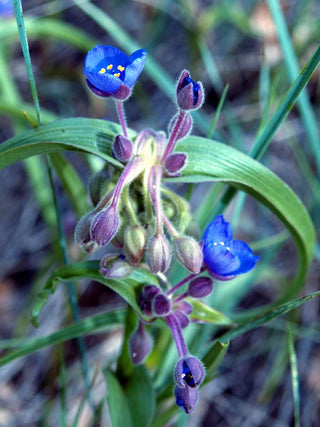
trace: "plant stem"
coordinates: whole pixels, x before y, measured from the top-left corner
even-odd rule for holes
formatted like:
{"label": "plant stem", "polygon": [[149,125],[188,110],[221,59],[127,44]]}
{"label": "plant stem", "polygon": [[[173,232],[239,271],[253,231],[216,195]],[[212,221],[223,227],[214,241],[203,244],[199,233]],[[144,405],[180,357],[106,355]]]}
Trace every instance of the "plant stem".
{"label": "plant stem", "polygon": [[184,123],[186,115],[186,111],[180,110],[179,116],[173,129],[170,136],[169,141],[165,150],[165,152],[162,158],[163,163],[164,162],[174,149],[180,129],[181,129]]}
{"label": "plant stem", "polygon": [[125,114],[123,103],[123,101],[116,100],[116,107],[119,121],[122,127],[124,137],[128,137]]}
{"label": "plant stem", "polygon": [[195,274],[191,274],[184,279],[178,283],[167,292],[167,296],[171,294],[195,277],[198,276]]}

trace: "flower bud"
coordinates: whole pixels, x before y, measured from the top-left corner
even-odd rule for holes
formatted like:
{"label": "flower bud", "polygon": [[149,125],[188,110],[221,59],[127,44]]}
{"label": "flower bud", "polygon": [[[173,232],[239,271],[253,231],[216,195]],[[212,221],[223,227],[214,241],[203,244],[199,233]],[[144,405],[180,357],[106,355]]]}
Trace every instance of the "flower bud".
{"label": "flower bud", "polygon": [[127,163],[131,158],[132,157],[133,145],[130,139],[121,135],[117,135],[114,140],[112,146],[112,153],[115,158],[119,161],[123,163]]}
{"label": "flower bud", "polygon": [[91,254],[96,250],[98,246],[97,243],[92,240],[90,236],[90,228],[93,220],[96,214],[94,211],[92,211],[80,219],[75,228],[74,238],[76,243],[86,251]]}
{"label": "flower bud", "polygon": [[[188,113],[186,113],[184,119],[182,126],[181,125],[179,129],[176,136],[176,140],[182,139],[183,138],[190,134],[192,128],[193,122],[191,115]],[[168,127],[169,134],[171,134],[177,122],[179,116],[178,112],[172,119]]]}
{"label": "flower bud", "polygon": [[179,310],[175,310],[174,312],[176,320],[179,322],[181,328],[185,328],[189,325],[190,321],[187,315],[183,312]]}
{"label": "flower bud", "polygon": [[152,310],[154,314],[155,315],[161,317],[165,316],[169,314],[171,309],[171,303],[169,299],[166,295],[162,293],[158,293],[152,300]]}
{"label": "flower bud", "polygon": [[203,263],[203,254],[199,244],[198,244],[196,240],[191,237],[185,236],[187,237],[182,237],[175,239],[175,245],[176,253],[178,260],[184,267],[190,271],[195,274],[199,273]]}
{"label": "flower bud", "polygon": [[174,305],[180,311],[186,314],[187,315],[191,314],[193,310],[193,308],[191,304],[185,301],[180,301]]}
{"label": "flower bud", "polygon": [[186,385],[192,388],[198,387],[202,382],[205,375],[205,371],[203,365],[200,360],[193,356],[188,356],[181,359],[177,362],[174,375],[176,384],[181,387],[185,387]]}
{"label": "flower bud", "polygon": [[103,191],[103,189],[106,185],[110,178],[107,172],[105,171],[101,171],[92,176],[89,181],[89,191],[90,197],[94,206],[96,206],[99,202],[101,198]]}
{"label": "flower bud", "polygon": [[119,218],[115,207],[111,206],[99,212],[95,217],[92,223],[90,230],[90,235],[91,239],[95,241],[99,245],[104,246],[116,235],[119,225]]}
{"label": "flower bud", "polygon": [[149,266],[151,271],[155,274],[159,272],[166,272],[170,264],[171,258],[169,241],[168,243],[167,239],[162,235],[154,235],[150,240],[147,248],[146,253],[147,262]]}
{"label": "flower bud", "polygon": [[197,404],[198,400],[198,390],[195,388],[185,387],[181,388],[177,386],[176,386],[174,391],[177,405],[178,406],[188,414],[191,414],[194,410]]}
{"label": "flower bud", "polygon": [[145,359],[149,354],[152,348],[152,339],[150,335],[146,330],[142,322],[139,322],[138,328],[131,336],[129,342],[129,351],[131,360],[134,365],[138,365],[142,364]]}
{"label": "flower bud", "polygon": [[173,153],[167,157],[164,167],[165,167],[165,171],[170,175],[176,175],[181,172],[181,170],[185,167],[187,158],[187,154],[183,153]]}
{"label": "flower bud", "polygon": [[101,261],[101,266],[100,273],[107,278],[121,279],[129,276],[133,271],[133,267],[127,262],[119,257],[119,255],[108,254],[108,255],[104,257]]}
{"label": "flower bud", "polygon": [[211,278],[205,277],[199,277],[194,279],[189,283],[188,292],[189,295],[194,298],[203,298],[210,294],[212,292],[213,288],[213,282]]}
{"label": "flower bud", "polygon": [[183,110],[195,110],[201,107],[204,99],[204,93],[201,81],[195,82],[190,78],[190,73],[185,70],[181,73],[177,86],[177,102],[179,107]]}
{"label": "flower bud", "polygon": [[148,316],[152,318],[153,314],[151,304],[152,300],[155,296],[156,295],[162,291],[156,286],[154,285],[145,285],[142,292],[139,296],[138,300],[138,304],[142,312]]}
{"label": "flower bud", "polygon": [[127,257],[131,263],[131,264],[136,265],[140,262],[144,252],[146,240],[146,234],[144,229],[139,225],[129,226],[126,230],[124,236],[124,249]]}

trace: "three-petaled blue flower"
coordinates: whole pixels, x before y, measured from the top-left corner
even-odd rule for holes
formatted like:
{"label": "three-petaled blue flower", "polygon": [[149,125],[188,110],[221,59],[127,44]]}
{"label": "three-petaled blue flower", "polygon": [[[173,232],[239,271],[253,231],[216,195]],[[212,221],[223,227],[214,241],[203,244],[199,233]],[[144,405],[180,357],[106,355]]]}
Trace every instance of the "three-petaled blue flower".
{"label": "three-petaled blue flower", "polygon": [[203,238],[204,246],[203,244],[204,263],[211,275],[219,280],[229,280],[240,274],[245,273],[253,269],[259,258],[258,256],[254,255],[250,247],[244,242],[240,240],[233,240],[233,234],[231,226],[224,218],[223,215],[219,215],[209,224],[204,233]]}
{"label": "three-petaled blue flower", "polygon": [[138,78],[144,66],[146,59],[146,51],[142,49],[136,51],[129,56],[113,46],[108,45],[106,46],[98,45],[86,54],[84,73],[86,77],[89,88],[97,95],[103,97],[113,97],[122,100],[126,99],[131,93],[131,89]]}

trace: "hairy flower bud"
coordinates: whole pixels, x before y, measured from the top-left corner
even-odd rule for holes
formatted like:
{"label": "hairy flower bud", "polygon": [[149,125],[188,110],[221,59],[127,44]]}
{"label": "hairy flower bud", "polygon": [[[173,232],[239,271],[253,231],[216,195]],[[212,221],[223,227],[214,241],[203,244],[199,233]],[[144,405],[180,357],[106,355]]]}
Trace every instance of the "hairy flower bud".
{"label": "hairy flower bud", "polygon": [[108,254],[101,261],[101,266],[100,273],[107,278],[112,278],[119,279],[127,277],[133,272],[133,267],[127,262],[118,255]]}
{"label": "hairy flower bud", "polygon": [[133,226],[129,226],[126,230],[124,236],[124,248],[126,255],[129,260],[133,265],[137,265],[140,261],[143,255],[145,247],[146,241],[146,233],[144,229],[139,225],[135,225]]}
{"label": "hairy flower bud", "polygon": [[188,414],[191,414],[194,410],[197,404],[198,400],[198,391],[196,388],[184,387],[180,387],[176,386],[174,391],[177,405],[178,406]]}
{"label": "hairy flower bud", "polygon": [[181,328],[185,328],[189,325],[190,321],[188,317],[183,311],[179,310],[175,310],[174,313],[176,319],[179,323]]}
{"label": "hairy flower bud", "polygon": [[170,264],[171,258],[169,241],[168,243],[167,239],[162,235],[156,235],[151,238],[149,242],[146,250],[146,254],[147,262],[149,266],[151,271],[155,274],[159,272],[166,272]]}
{"label": "hairy flower bud", "polygon": [[111,206],[99,212],[95,217],[92,223],[90,230],[90,238],[94,241],[99,245],[104,246],[116,235],[119,225],[119,218],[115,207]]}
{"label": "hairy flower bud", "polygon": [[99,202],[101,198],[103,191],[103,190],[110,178],[107,172],[105,171],[100,171],[92,176],[89,181],[89,191],[90,197],[94,206],[96,206]]}
{"label": "hairy flower bud", "polygon": [[191,237],[186,236],[175,239],[175,244],[176,254],[179,262],[187,269],[195,274],[199,273],[203,263],[203,254],[199,244],[198,244],[196,240]]}
{"label": "hairy flower bud", "polygon": [[154,285],[145,285],[142,292],[139,296],[138,303],[138,304],[142,312],[151,318],[153,315],[151,303],[154,297],[161,292],[161,289]]}
{"label": "hairy flower bud", "polygon": [[201,384],[203,380],[205,375],[205,371],[203,365],[200,360],[193,356],[188,356],[179,360],[176,365],[174,375],[176,384],[181,387],[187,386],[193,388],[197,387]]}
{"label": "hairy flower bud", "polygon": [[170,155],[169,155],[165,161],[165,171],[170,175],[176,175],[180,173],[185,166],[186,164],[187,158],[187,154],[183,153],[174,153]]}
{"label": "hairy flower bud", "polygon": [[212,292],[213,288],[213,282],[211,278],[205,277],[198,277],[194,279],[189,283],[188,292],[189,295],[194,298],[203,298],[210,294]]}
{"label": "hairy flower bud", "polygon": [[92,211],[80,219],[75,228],[74,239],[75,237],[75,242],[87,252],[92,254],[98,247],[97,243],[92,240],[90,236],[90,229],[92,222],[95,217],[96,213]]}
{"label": "hairy flower bud", "polygon": [[154,315],[162,317],[167,315],[170,313],[171,307],[171,303],[169,299],[166,295],[162,293],[157,293],[152,300],[152,310],[154,314]]}
{"label": "hairy flower bud", "polygon": [[152,348],[152,339],[150,335],[146,330],[142,322],[139,322],[138,328],[131,336],[129,342],[129,351],[131,360],[134,365],[138,365],[142,364],[145,359],[149,354]]}
{"label": "hairy flower bud", "polygon": [[132,157],[133,145],[130,139],[121,135],[117,135],[114,140],[112,146],[112,153],[115,158],[119,161],[123,163],[127,163],[131,158]]}
{"label": "hairy flower bud", "polygon": [[[176,140],[178,140],[188,136],[191,131],[193,123],[192,116],[188,113],[186,113],[183,122],[182,126],[180,126],[178,131],[177,132],[176,136]],[[179,117],[179,113],[177,113],[172,119],[168,127],[169,134],[173,131],[176,125],[177,121]]]}
{"label": "hairy flower bud", "polygon": [[193,310],[193,308],[191,304],[187,302],[182,300],[175,304],[175,307],[179,310],[187,315],[191,314]]}
{"label": "hairy flower bud", "polygon": [[186,69],[181,74],[177,86],[177,98],[178,106],[183,110],[195,110],[201,107],[204,99],[204,92],[201,81],[195,82],[191,79],[190,74]]}

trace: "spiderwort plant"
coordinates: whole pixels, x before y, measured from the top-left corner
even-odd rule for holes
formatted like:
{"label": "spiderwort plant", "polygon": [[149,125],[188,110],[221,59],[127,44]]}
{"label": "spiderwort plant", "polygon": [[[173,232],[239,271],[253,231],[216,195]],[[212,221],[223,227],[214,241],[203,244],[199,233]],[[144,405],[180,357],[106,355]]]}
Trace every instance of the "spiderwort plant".
{"label": "spiderwort plant", "polygon": [[[194,221],[188,202],[173,191],[163,186],[163,177],[179,176],[188,162],[187,153],[174,152],[177,141],[185,137],[192,131],[192,120],[190,111],[200,108],[205,97],[201,82],[192,81],[189,71],[183,70],[177,84],[176,99],[178,110],[168,125],[168,135],[161,131],[143,129],[132,141],[128,136],[123,105],[142,70],[146,59],[146,51],[141,49],[128,56],[115,47],[98,45],[86,55],[84,72],[89,87],[95,95],[115,98],[123,135],[117,135],[112,145],[112,155],[123,164],[123,171],[115,170],[111,177],[104,169],[91,179],[89,189],[94,208],[78,222],[75,232],[75,240],[89,254],[111,242],[122,254],[107,254],[102,258],[100,273],[107,278],[120,279],[128,276],[137,267],[147,268],[160,279],[158,283],[166,283],[166,287],[145,284],[138,298],[138,305],[151,324],[158,319],[163,320],[171,331],[177,350],[178,358],[174,372],[176,404],[188,414],[193,412],[197,404],[199,395],[198,390],[205,377],[205,369],[201,361],[189,352],[182,332],[192,320],[192,300],[209,296],[213,289],[213,279],[227,280],[251,270],[258,260],[246,243],[233,239],[231,225],[220,215],[211,222],[205,231],[201,242],[190,230],[194,230]],[[136,331],[130,337],[129,348],[132,364],[137,365],[143,363],[152,348],[152,340],[144,324],[140,318]],[[172,286],[165,274],[174,258],[190,273],[184,279]]]}

